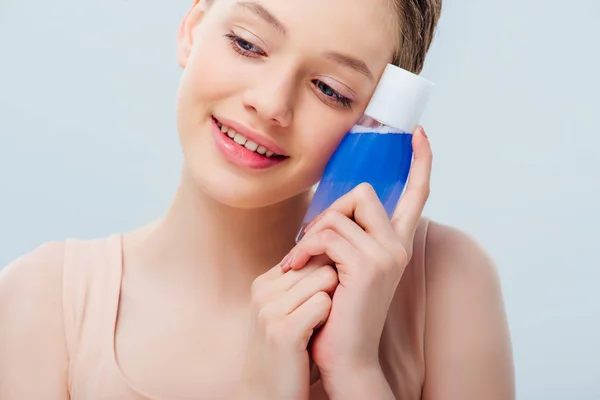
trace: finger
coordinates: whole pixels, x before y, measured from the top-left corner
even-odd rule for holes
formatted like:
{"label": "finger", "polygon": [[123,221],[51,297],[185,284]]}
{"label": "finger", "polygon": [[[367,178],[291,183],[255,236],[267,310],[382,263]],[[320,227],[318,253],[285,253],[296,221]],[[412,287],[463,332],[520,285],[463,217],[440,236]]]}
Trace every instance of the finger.
{"label": "finger", "polygon": [[[293,286],[296,282],[308,273],[311,273],[309,271],[300,275],[295,275],[289,276],[284,273],[290,270],[284,268],[292,256],[289,252],[280,262],[268,271],[259,277],[258,279],[264,282],[270,282],[276,280],[281,280],[283,283],[283,290],[286,290]],[[319,262],[319,260],[315,260],[312,264],[313,270],[325,264],[325,262]]]}
{"label": "finger", "polygon": [[349,265],[362,258],[361,253],[345,239],[334,230],[326,229],[305,238],[292,250],[292,260],[287,267],[294,269],[300,269],[312,256],[326,255],[335,263],[339,272],[346,272]]}
{"label": "finger", "polygon": [[415,132],[412,140],[414,152],[414,159],[410,171],[406,188],[393,214],[392,221],[392,226],[395,232],[403,239],[407,239],[412,238],[416,229],[430,192],[430,181],[432,166],[432,152],[429,141],[423,128],[419,127]]}
{"label": "finger", "polygon": [[251,295],[253,300],[259,304],[266,304],[270,302],[274,299],[278,299],[286,292],[304,278],[309,275],[324,264],[323,262],[317,263],[319,260],[311,261],[306,267],[300,270],[284,273],[280,265],[277,265],[262,275],[255,279],[251,287]]}
{"label": "finger", "polygon": [[281,266],[285,260],[285,259],[278,264],[261,275],[256,279],[258,281],[269,282],[279,278],[284,274],[281,270]]}
{"label": "finger", "polygon": [[269,307],[275,315],[289,315],[316,293],[323,292],[327,293],[331,296],[335,290],[339,282],[337,272],[330,266],[321,266],[303,279],[278,298],[274,299],[272,303]]}
{"label": "finger", "polygon": [[300,337],[296,338],[289,338],[292,340],[297,339],[301,339],[301,344],[304,348],[307,346],[314,329],[324,323],[328,317],[331,310],[332,301],[329,295],[324,292],[318,292],[301,305],[288,317],[291,325],[295,326]]}
{"label": "finger", "polygon": [[338,211],[333,209],[328,209],[318,221],[305,233],[307,237],[328,229],[333,230],[336,232],[343,238],[360,251],[366,252],[372,250],[370,249],[378,243],[371,237],[356,223],[345,215]]}
{"label": "finger", "polygon": [[284,292],[289,290],[296,285],[301,281],[314,272],[326,264],[321,260],[310,260],[301,271],[300,269],[294,271],[290,271],[290,273],[285,273],[279,278],[272,283],[278,292]]}
{"label": "finger", "polygon": [[[387,213],[376,192],[370,184],[366,183],[362,183],[356,187],[345,195],[336,200],[328,209],[336,211],[344,215],[354,221],[366,232],[374,237],[378,241],[384,240],[392,231]],[[317,224],[319,220],[325,216],[327,210],[322,213],[307,227],[307,231]]]}
{"label": "finger", "polygon": [[[394,233],[389,229],[392,236],[385,239],[391,247],[386,247],[386,243],[379,242],[372,236],[368,234],[359,226],[353,221],[343,214],[335,210],[329,210],[307,231],[307,237],[317,234],[322,231],[327,230],[333,230],[344,239],[350,243],[358,252],[363,254],[367,259],[378,260],[384,251],[397,248],[399,241]],[[301,263],[293,263],[295,268],[302,268]]]}

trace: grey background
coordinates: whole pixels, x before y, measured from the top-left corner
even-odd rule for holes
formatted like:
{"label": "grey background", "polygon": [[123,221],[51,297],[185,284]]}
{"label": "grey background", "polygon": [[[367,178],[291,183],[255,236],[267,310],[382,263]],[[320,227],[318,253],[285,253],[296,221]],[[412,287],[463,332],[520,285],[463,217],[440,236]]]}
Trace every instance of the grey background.
{"label": "grey background", "polygon": [[[514,345],[519,399],[600,399],[600,260],[597,242],[600,223],[600,131],[597,125],[600,85],[600,1],[596,0],[445,0],[444,14],[423,75],[437,83],[437,89],[423,121],[431,137],[435,155],[432,197],[425,213],[442,222],[458,226],[478,238],[494,257],[500,270]],[[181,157],[174,124],[174,100],[180,72],[175,60],[175,36],[179,21],[192,1],[115,1],[83,2],[71,0],[35,1],[0,0],[0,266],[45,241],[69,237],[92,238],[136,227],[161,214],[170,202],[178,181]]]}

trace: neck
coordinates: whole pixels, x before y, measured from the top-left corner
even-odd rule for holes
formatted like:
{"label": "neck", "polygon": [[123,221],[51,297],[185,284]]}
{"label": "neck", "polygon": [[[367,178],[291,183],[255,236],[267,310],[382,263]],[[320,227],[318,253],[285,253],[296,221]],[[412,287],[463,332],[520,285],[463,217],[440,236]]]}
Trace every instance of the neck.
{"label": "neck", "polygon": [[172,204],[165,217],[140,233],[137,240],[132,240],[138,256],[133,258],[137,265],[152,269],[158,277],[167,276],[169,280],[190,283],[197,289],[200,284],[203,292],[216,299],[247,300],[250,286],[255,278],[275,266],[295,244],[295,238],[310,199],[310,192],[306,192],[280,203],[258,209],[243,209],[231,207],[218,202],[198,189],[185,174]]}

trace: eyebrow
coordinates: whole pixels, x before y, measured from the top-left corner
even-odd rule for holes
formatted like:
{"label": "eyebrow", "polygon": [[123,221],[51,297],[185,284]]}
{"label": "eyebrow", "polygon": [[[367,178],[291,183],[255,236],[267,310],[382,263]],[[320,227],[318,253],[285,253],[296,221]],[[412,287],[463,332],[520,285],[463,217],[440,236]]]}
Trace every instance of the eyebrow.
{"label": "eyebrow", "polygon": [[238,6],[245,8],[264,20],[282,34],[287,36],[287,32],[284,26],[272,13],[259,3],[252,1],[244,1],[237,3],[237,7]]}
{"label": "eyebrow", "polygon": [[[241,1],[236,4],[237,6],[245,8],[264,20],[282,34],[287,36],[287,31],[284,25],[267,9],[262,5],[254,1]],[[354,57],[336,52],[330,52],[325,52],[325,57],[344,66],[348,67],[357,71],[368,77],[371,80],[375,80],[371,71],[370,71],[365,62]]]}
{"label": "eyebrow", "polygon": [[367,76],[370,80],[374,80],[373,74],[367,66],[365,62],[351,56],[335,52],[325,52],[325,57],[344,66],[348,67],[357,71]]}

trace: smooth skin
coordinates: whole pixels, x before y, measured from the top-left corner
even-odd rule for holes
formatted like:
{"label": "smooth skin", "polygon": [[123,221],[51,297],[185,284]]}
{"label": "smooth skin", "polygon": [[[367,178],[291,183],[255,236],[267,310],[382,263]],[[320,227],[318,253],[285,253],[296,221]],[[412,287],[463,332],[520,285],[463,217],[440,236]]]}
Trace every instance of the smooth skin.
{"label": "smooth skin", "polygon": [[[283,271],[300,270],[312,256],[327,255],[336,267],[340,282],[333,297],[331,313],[325,325],[312,340],[311,354],[321,372],[325,386],[332,399],[359,398],[377,393],[373,398],[394,399],[393,394],[385,381],[378,359],[379,342],[392,300],[405,268],[412,257],[414,235],[430,192],[430,179],[432,163],[431,147],[423,129],[419,128],[413,137],[414,160],[406,190],[399,202],[390,221],[373,188],[367,184],[362,184],[333,204],[307,227],[305,237],[284,259],[282,266]],[[452,313],[456,319],[443,318],[445,325],[437,331],[429,329],[426,348],[436,348],[439,353],[427,352],[427,371],[432,371],[424,388],[424,399],[448,398],[453,399],[512,399],[512,391],[509,350],[507,343],[498,284],[491,264],[478,247],[458,235],[454,238],[444,237],[444,241],[453,242],[468,253],[461,254],[455,266],[451,257],[440,262],[440,266],[426,265],[434,273],[439,274],[436,268],[457,268],[453,271],[443,271],[451,284],[467,290],[460,293],[452,291],[452,286],[428,287],[428,312],[442,319],[441,313]],[[489,289],[484,305],[471,300],[482,288]],[[434,235],[439,236],[438,229],[446,235],[458,233],[434,225]],[[471,323],[473,316],[485,315],[479,323]],[[496,350],[490,347],[494,342],[500,345]],[[468,288],[469,279],[471,284],[483,286]],[[462,277],[466,282],[452,281]],[[466,360],[472,362],[471,366],[465,365]],[[481,368],[491,368],[484,373]]]}
{"label": "smooth skin", "polygon": [[[395,47],[396,25],[387,0],[257,0],[248,5],[236,0],[199,1],[183,18],[177,35],[177,60],[183,71],[177,98],[177,127],[184,160],[179,188],[165,217],[123,236],[123,270],[114,349],[119,367],[130,384],[157,398],[189,398],[191,393],[210,394],[213,398],[306,400],[309,396],[311,362],[317,365],[329,399],[394,399],[377,356],[378,344],[390,302],[412,254],[415,229],[428,196],[433,150],[421,128],[413,133],[414,162],[408,187],[391,222],[384,217],[382,205],[366,184],[356,188],[319,217],[298,245],[294,240],[311,198],[311,190],[346,132],[359,120]],[[430,222],[425,249],[426,276],[425,371],[422,400],[510,400],[514,398],[513,364],[510,339],[498,276],[492,260],[475,240],[453,228]],[[49,243],[0,275],[0,369],[0,399],[69,399],[69,363],[62,310],[62,243]],[[228,118],[277,143],[290,157],[276,167],[259,171],[232,164],[220,154],[210,133],[214,117]],[[362,61],[369,72],[365,74],[331,54],[340,53]]]}
{"label": "smooth skin", "polygon": [[301,269],[312,256],[327,255],[335,264],[340,282],[333,297],[332,310],[324,327],[315,337],[312,346],[312,356],[322,374],[328,393],[339,393],[339,399],[356,392],[347,392],[344,382],[359,375],[357,371],[370,371],[372,376],[378,376],[379,384],[367,386],[376,388],[377,398],[393,398],[392,392],[385,383],[379,363],[379,342],[391,303],[405,268],[412,257],[414,236],[430,191],[430,179],[432,163],[432,152],[423,129],[419,128],[413,136],[414,159],[405,192],[401,198],[390,220],[374,189],[369,184],[362,184],[335,202],[307,227],[305,236],[291,252],[289,257],[282,267],[284,271]]}
{"label": "smooth skin", "polygon": [[[429,195],[432,154],[424,129],[420,128],[413,135],[414,159],[405,193],[400,200],[391,221],[372,187],[363,183],[335,202],[306,228],[306,235],[280,263],[280,271],[272,270],[255,281],[252,296],[255,314],[253,342],[250,346],[244,376],[248,376],[242,398],[307,398],[309,385],[307,345],[317,327],[325,323],[312,340],[311,355],[319,370],[329,398],[358,398],[359,393],[379,399],[394,399],[394,395],[386,381],[378,359],[379,342],[390,306],[403,272],[411,257],[414,237],[422,212]],[[290,274],[289,280],[296,279],[297,273],[307,268],[313,272],[294,288],[302,286],[304,295],[294,295],[294,301],[288,284],[272,283],[283,290],[262,289],[274,279],[278,282]],[[326,255],[336,270],[326,266],[313,271],[304,265],[315,257],[321,258]],[[347,382],[356,381],[359,376],[365,385],[354,387]],[[281,376],[281,379],[263,379],[269,376]],[[334,294],[331,301],[327,293]]]}
{"label": "smooth skin", "polygon": [[[309,341],[315,329],[325,323],[331,308],[331,297],[338,284],[338,277],[336,272],[331,266],[315,263],[300,270],[284,273],[278,265],[255,280],[252,287],[252,302],[253,316],[250,330],[251,334],[241,386],[236,397],[240,399],[305,399],[309,398],[310,376],[310,361],[307,349]],[[265,381],[265,377],[276,377]]]}

